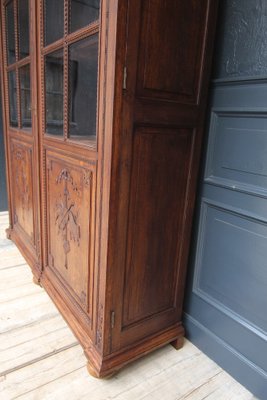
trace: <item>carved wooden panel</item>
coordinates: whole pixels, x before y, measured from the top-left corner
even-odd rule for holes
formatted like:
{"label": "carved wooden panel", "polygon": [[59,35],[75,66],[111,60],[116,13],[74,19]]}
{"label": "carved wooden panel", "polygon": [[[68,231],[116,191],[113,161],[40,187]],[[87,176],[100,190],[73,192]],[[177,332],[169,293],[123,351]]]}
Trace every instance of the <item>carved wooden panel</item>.
{"label": "carved wooden panel", "polygon": [[90,313],[89,309],[92,305],[92,272],[94,223],[94,194],[95,190],[94,186],[95,174],[94,165],[83,164],[81,161],[76,162],[67,160],[62,156],[58,157],[53,155],[48,154],[47,161],[47,200],[48,210],[47,215],[48,221],[48,265],[60,279],[65,287],[82,307],[86,312]]}
{"label": "carved wooden panel", "polygon": [[124,327],[148,317],[175,307],[177,268],[180,248],[183,232],[183,223],[192,138],[193,134],[191,130],[187,129],[170,130],[166,129],[153,129],[147,128],[135,132],[134,145],[134,153],[131,188],[129,234],[124,292],[125,296],[124,311]]}
{"label": "carved wooden panel", "polygon": [[17,141],[13,140],[11,146],[11,154],[12,162],[11,160],[12,172],[12,199],[14,211],[14,224],[18,229],[22,229],[27,236],[27,238],[33,245],[35,244],[34,231],[33,195],[32,154],[32,150],[31,145],[23,144]]}
{"label": "carved wooden panel", "polygon": [[[206,17],[207,8],[206,5],[207,1],[187,0],[189,1],[171,0],[166,1],[158,0],[144,0],[142,3],[142,21],[140,47],[139,80],[138,95],[144,97],[155,96],[163,99],[168,98],[196,103],[201,74],[201,68],[203,48],[203,39],[205,32],[203,21]],[[183,14],[183,18],[179,17]]]}

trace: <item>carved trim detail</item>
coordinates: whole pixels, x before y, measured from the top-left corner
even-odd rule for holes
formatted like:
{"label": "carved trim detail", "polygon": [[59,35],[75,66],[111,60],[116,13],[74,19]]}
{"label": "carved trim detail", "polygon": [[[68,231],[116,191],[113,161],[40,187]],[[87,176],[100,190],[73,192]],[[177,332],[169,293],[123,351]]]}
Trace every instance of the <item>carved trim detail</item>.
{"label": "carved trim detail", "polygon": [[[41,201],[41,205],[43,212],[44,223],[42,228],[42,232],[44,239],[44,246],[45,266],[48,262],[48,242],[47,237],[48,239],[47,220],[47,201],[46,197],[47,193],[47,188],[46,184],[47,180],[46,167],[46,152],[43,148],[41,143],[41,161],[40,159],[42,172],[41,183],[42,188]],[[48,175],[49,173],[49,168],[47,171]]]}
{"label": "carved trim detail", "polygon": [[16,213],[14,213],[14,224],[18,223],[18,217]]}
{"label": "carved trim detail", "polygon": [[87,297],[86,293],[83,291],[81,291],[80,296],[81,303],[84,305],[86,305]]}
{"label": "carved trim detail", "polygon": [[104,309],[103,304],[99,304],[98,317],[97,329],[96,334],[96,343],[98,347],[101,347],[103,339],[102,333],[103,331],[104,312]]}
{"label": "carved trim detail", "polygon": [[62,182],[63,180],[70,183],[74,192],[76,192],[76,193],[79,197],[81,193],[81,191],[78,187],[78,185],[74,182],[73,178],[70,173],[68,169],[64,168],[60,173],[57,179],[56,178],[56,183],[58,184]]}
{"label": "carved trim detail", "polygon": [[55,214],[56,216],[55,223],[58,227],[58,231],[61,235],[63,239],[63,245],[65,256],[65,268],[68,269],[68,258],[67,256],[71,249],[70,244],[71,241],[76,242],[79,247],[81,236],[80,229],[80,225],[78,224],[79,212],[75,212],[75,202],[73,199],[69,190],[69,184],[71,185],[72,189],[78,197],[82,193],[74,181],[72,176],[67,169],[62,169],[55,182],[58,184],[64,183],[63,198],[61,196],[56,202],[56,209]]}
{"label": "carved trim detail", "polygon": [[92,172],[87,170],[84,170],[83,177],[84,185],[89,186],[90,186],[92,179]]}
{"label": "carved trim detail", "polygon": [[19,194],[23,211],[28,210],[29,210],[30,206],[29,204],[30,202],[30,191],[29,184],[26,171],[27,167],[27,161],[25,155],[25,151],[22,150],[14,147],[13,146],[12,151],[14,157],[17,161],[17,167],[15,173],[15,182],[18,189],[19,187]]}
{"label": "carved trim detail", "polygon": [[[37,239],[36,246],[37,256],[40,267],[41,265],[41,244],[40,233],[38,229],[37,231],[37,235],[36,233]],[[40,269],[42,269],[41,267]]]}

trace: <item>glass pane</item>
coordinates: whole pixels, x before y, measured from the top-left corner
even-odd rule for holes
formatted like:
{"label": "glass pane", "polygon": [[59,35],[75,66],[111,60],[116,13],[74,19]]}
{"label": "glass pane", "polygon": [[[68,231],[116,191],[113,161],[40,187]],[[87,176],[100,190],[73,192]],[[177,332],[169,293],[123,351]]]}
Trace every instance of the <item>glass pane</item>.
{"label": "glass pane", "polygon": [[99,18],[99,6],[100,0],[73,0],[71,1],[70,24],[70,31],[72,32],[81,28],[95,21]]}
{"label": "glass pane", "polygon": [[29,55],[29,7],[28,0],[19,0],[18,3],[18,12],[19,34],[19,58],[21,59]]}
{"label": "glass pane", "polygon": [[45,42],[45,46],[63,37],[64,29],[64,0],[44,0],[44,27],[45,31],[44,34]]}
{"label": "glass pane", "polygon": [[22,127],[25,128],[30,128],[31,126],[31,95],[30,74],[30,65],[27,65],[19,69],[20,82],[20,86],[21,106],[21,111]]}
{"label": "glass pane", "polygon": [[17,103],[17,93],[16,76],[16,72],[14,71],[8,73],[9,94],[8,99],[9,97],[9,110],[10,126],[17,127],[18,127],[18,122]]}
{"label": "glass pane", "polygon": [[14,4],[12,0],[6,7],[6,26],[7,34],[6,32],[7,38],[7,50],[8,64],[11,64],[15,62],[15,36],[14,15]]}
{"label": "glass pane", "polygon": [[69,48],[69,89],[70,93],[69,106],[69,134],[71,138],[83,140],[85,139],[94,140],[96,135],[96,119],[97,97],[98,54],[98,34],[96,34],[73,44]]}
{"label": "glass pane", "polygon": [[56,135],[63,135],[63,51],[62,49],[45,56],[45,77],[46,97],[45,101],[46,107],[46,132]]}

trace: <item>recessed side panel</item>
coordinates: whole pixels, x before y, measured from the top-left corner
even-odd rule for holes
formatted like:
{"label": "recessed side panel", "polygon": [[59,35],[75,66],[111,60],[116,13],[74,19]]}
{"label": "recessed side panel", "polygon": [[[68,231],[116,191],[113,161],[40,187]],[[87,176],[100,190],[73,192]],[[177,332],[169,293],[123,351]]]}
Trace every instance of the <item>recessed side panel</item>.
{"label": "recessed side panel", "polygon": [[188,129],[179,129],[175,130],[146,128],[137,130],[134,135],[134,154],[132,171],[129,213],[129,233],[127,251],[127,266],[125,274],[123,326],[126,327],[131,324],[140,322],[147,318],[171,309],[175,309],[175,293],[180,247],[182,241],[185,204],[190,158],[191,144],[193,133]]}
{"label": "recessed side panel", "polygon": [[88,314],[92,305],[92,290],[90,290],[92,283],[92,266],[93,252],[92,248],[94,229],[94,203],[93,196],[94,190],[95,170],[94,165],[85,165],[82,161],[68,160],[62,156],[50,155],[48,152],[47,159],[47,192],[48,244],[48,265],[63,285],[65,289]]}
{"label": "recessed side panel", "polygon": [[11,143],[11,151],[12,185],[12,200],[14,212],[14,227],[20,230],[25,237],[31,244],[33,246],[35,245],[34,228],[33,199],[32,151],[32,145],[15,141],[14,139]]}
{"label": "recessed side panel", "polygon": [[266,157],[267,139],[266,129],[267,127],[267,118],[258,113],[235,112],[234,110],[231,112],[212,112],[211,117],[210,131],[208,160],[206,169],[205,180],[216,184],[251,192],[255,192],[267,195],[267,161]]}
{"label": "recessed side panel", "polygon": [[168,98],[176,100],[180,100],[192,103],[197,103],[197,100],[202,71],[201,68],[203,52],[203,40],[205,33],[203,21],[206,19],[207,5],[207,1],[201,1],[190,0],[184,1],[170,0],[166,1],[156,0],[143,0],[142,5],[141,46],[140,52],[139,79],[138,95],[144,97],[156,96],[164,99]]}
{"label": "recessed side panel", "polygon": [[[238,317],[267,333],[267,317],[258,310],[267,308],[266,288],[267,282],[265,270],[267,251],[267,226],[261,221],[253,219],[244,214],[236,213],[232,211],[215,206],[204,201],[202,208],[199,242],[196,260],[196,272],[193,291],[213,305],[218,307],[221,311],[231,315],[234,320]],[[240,276],[247,285],[240,286]]]}

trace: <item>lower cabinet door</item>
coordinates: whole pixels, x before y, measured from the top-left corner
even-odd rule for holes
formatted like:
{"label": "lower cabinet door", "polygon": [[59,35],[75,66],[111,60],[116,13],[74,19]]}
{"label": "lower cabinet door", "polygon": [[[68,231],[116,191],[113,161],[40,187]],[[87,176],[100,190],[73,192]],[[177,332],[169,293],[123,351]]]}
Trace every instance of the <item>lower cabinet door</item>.
{"label": "lower cabinet door", "polygon": [[11,206],[12,238],[23,252],[24,255],[33,267],[41,268],[41,250],[39,216],[39,201],[38,178],[38,168],[34,167],[36,160],[36,156],[33,144],[31,138],[24,139],[11,137],[10,144],[10,200]]}
{"label": "lower cabinet door", "polygon": [[75,301],[76,303],[91,321],[93,300],[93,275],[95,208],[95,162],[90,163],[60,155],[50,151],[46,153],[47,177],[47,186],[46,190],[47,208],[47,233],[48,267],[55,277],[60,285],[60,290],[64,291],[71,302]]}

